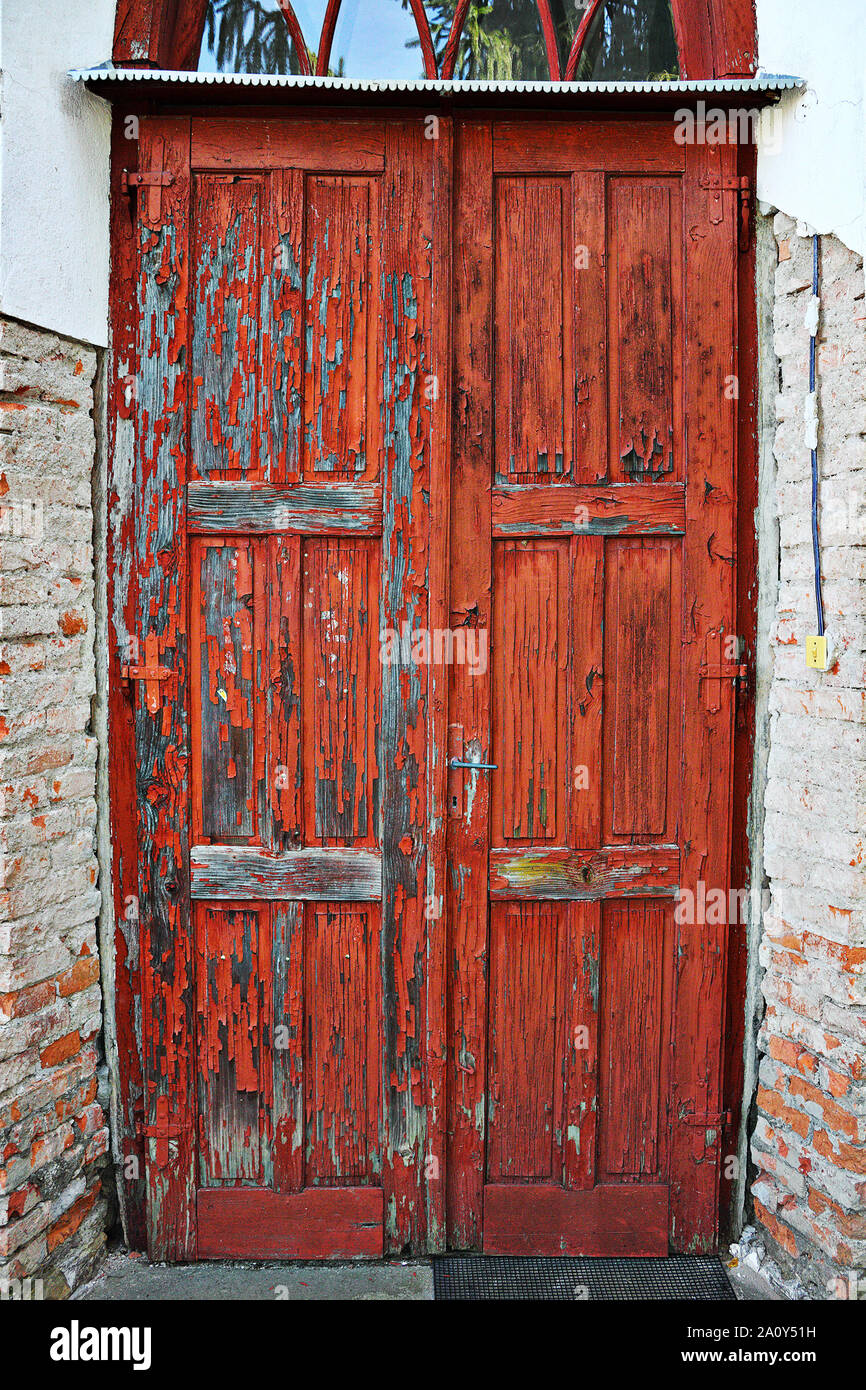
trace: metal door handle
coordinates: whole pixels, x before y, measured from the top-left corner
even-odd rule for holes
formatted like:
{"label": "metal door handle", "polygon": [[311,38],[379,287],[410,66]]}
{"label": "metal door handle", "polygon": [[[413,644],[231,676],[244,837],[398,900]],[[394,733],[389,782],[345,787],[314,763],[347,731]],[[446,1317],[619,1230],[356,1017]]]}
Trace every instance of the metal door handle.
{"label": "metal door handle", "polygon": [[452,768],[464,768],[472,770],[496,770],[499,765],[467,761],[463,761],[453,757],[448,765]]}

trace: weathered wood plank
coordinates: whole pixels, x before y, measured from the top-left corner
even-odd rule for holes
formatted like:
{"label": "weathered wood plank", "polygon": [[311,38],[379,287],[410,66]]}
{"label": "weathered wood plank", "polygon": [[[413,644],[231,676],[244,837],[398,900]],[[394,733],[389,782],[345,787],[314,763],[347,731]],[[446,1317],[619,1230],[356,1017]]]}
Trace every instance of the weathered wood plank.
{"label": "weathered wood plank", "polygon": [[[400,642],[394,660],[382,662],[380,755],[382,886],[383,1083],[385,1124],[383,1179],[387,1203],[386,1249],[392,1251],[425,1249],[427,1212],[426,994],[423,968],[426,950],[425,896],[427,876],[427,730],[429,666],[408,660]],[[432,369],[430,328],[432,212],[432,152],[436,142],[425,139],[422,124],[395,120],[386,125],[386,170],[381,189],[382,222],[379,314],[385,350],[381,400],[383,505],[381,627],[413,635],[420,629],[429,630],[429,551],[430,419],[427,392]]]}
{"label": "weathered wood plank", "polygon": [[599,1186],[587,1191],[567,1191],[558,1186],[495,1184],[484,1188],[485,1223],[484,1227],[484,1254],[516,1255],[625,1257],[668,1255],[668,1187],[661,1185],[640,1184]]}
{"label": "weathered wood plank", "polygon": [[325,486],[303,484],[293,487],[195,482],[187,488],[190,533],[207,534],[264,534],[287,531],[310,535],[374,533],[381,529],[382,497],[381,487],[371,483]]}
{"label": "weathered wood plank", "polygon": [[198,1089],[200,1122],[199,1129],[200,1185],[210,1187],[239,1182],[264,1183],[262,1133],[270,1126],[270,1050],[267,1046],[270,999],[270,956],[267,908],[200,905],[195,912]]}
{"label": "weathered wood plank", "polygon": [[[451,628],[469,628],[478,640],[488,641],[492,623],[490,512],[490,491],[493,473],[492,326],[493,286],[492,134],[489,122],[465,122],[459,127],[455,178],[453,336]],[[489,774],[468,772],[456,780],[457,808],[449,814],[447,907],[450,925],[448,987],[450,996],[447,1207],[449,1245],[455,1248],[481,1248],[485,1121],[487,896],[489,817]],[[467,759],[491,763],[490,679],[486,673],[470,678],[466,664],[453,667],[449,724],[454,728],[453,743]]]}
{"label": "weathered wood plank", "polygon": [[385,168],[385,146],[383,125],[380,121],[341,117],[340,121],[304,116],[282,120],[252,117],[196,117],[192,118],[192,164],[197,169],[309,169],[321,172],[335,171],[342,174],[380,172]]}
{"label": "weathered wood plank", "polygon": [[608,242],[607,271],[609,343],[609,476],[612,481],[679,479],[683,477],[682,388],[682,277],[680,239],[680,183],[614,177],[608,184]]}
{"label": "weathered wood plank", "polygon": [[609,536],[628,534],[681,534],[685,527],[685,490],[682,484],[659,482],[650,487],[639,484],[623,484],[606,488],[588,485],[572,486],[565,484],[494,488],[491,496],[493,537],[578,534]]}
{"label": "weathered wood plank", "polygon": [[493,167],[496,174],[522,174],[558,173],[565,175],[586,170],[665,173],[682,170],[684,162],[683,146],[675,143],[673,122],[617,120],[585,122],[546,120],[542,122],[520,121],[497,121],[494,126],[493,145]]}
{"label": "weathered wood plank", "polygon": [[492,773],[491,844],[565,842],[567,799],[566,776],[568,717],[567,697],[569,552],[567,540],[504,541],[494,547],[494,628],[492,641],[493,685],[495,694],[494,735],[497,769]]}
{"label": "weathered wood plank", "polygon": [[366,1258],[379,1259],[383,1254],[383,1193],[379,1187],[315,1187],[299,1193],[279,1193],[253,1188],[204,1189],[198,1192],[198,1258],[223,1259],[228,1258],[330,1260]]}
{"label": "weathered wood plank", "polygon": [[496,258],[494,301],[495,333],[494,340],[495,462],[497,482],[553,480],[571,473],[573,421],[573,395],[568,386],[571,373],[571,332],[564,322],[565,304],[570,302],[570,202],[565,181],[515,178],[495,180],[494,205]]}
{"label": "weathered wood plank", "polygon": [[196,845],[191,856],[192,894],[195,899],[225,899],[372,901],[381,898],[382,856],[377,851],[336,848],[307,848],[278,854],[256,847],[213,845]]}
{"label": "weathered wood plank", "polygon": [[486,1181],[556,1181],[559,1176],[559,1144],[554,1146],[563,1078],[561,1069],[559,1027],[561,1022],[559,957],[567,908],[537,902],[497,904],[491,910],[489,972]]}
{"label": "weathered wood plank", "polygon": [[304,334],[305,352],[303,428],[303,472],[307,479],[324,474],[352,476],[378,473],[378,450],[369,425],[375,426],[375,411],[369,407],[378,400],[375,343],[371,355],[368,338],[373,341],[369,321],[376,284],[372,250],[377,240],[377,187],[373,180],[316,177],[307,179],[305,218]]}
{"label": "weathered wood plank", "polygon": [[262,311],[263,274],[262,207],[266,195],[262,176],[196,175],[195,184],[194,288],[192,296],[191,345],[190,477],[251,480],[266,477],[270,434],[258,428],[262,412]]}
{"label": "weathered wood plank", "polygon": [[188,383],[185,357],[188,329],[189,255],[189,119],[155,118],[141,121],[141,167],[166,169],[174,182],[162,191],[157,219],[149,219],[150,199],[139,200],[139,368],[135,470],[137,599],[135,635],[143,651],[155,635],[157,664],[172,671],[153,700],[140,688],[136,701],[137,816],[140,863],[139,911],[142,937],[146,1123],[159,1135],[173,1121],[182,1120],[177,1135],[151,1138],[147,1144],[148,1246],[152,1259],[185,1260],[195,1255],[195,1205],[194,970],[189,890],[189,690],[186,586],[188,582],[184,464],[187,456]]}
{"label": "weathered wood plank", "polygon": [[[735,371],[737,197],[724,192],[711,211],[710,194],[699,186],[702,176],[732,178],[736,170],[735,146],[694,146],[689,148],[683,223],[690,229],[686,252],[687,317],[685,351],[688,416],[687,532],[683,560],[683,587],[686,598],[683,640],[682,888],[697,896],[699,883],[727,892],[730,870],[730,811],[733,738],[734,682],[724,682],[717,710],[707,709],[699,677],[710,632],[732,633],[735,615],[736,457],[736,403],[725,388]],[[714,1248],[717,1231],[721,1129],[687,1123],[687,1114],[717,1115],[721,1108],[721,1048],[728,926],[707,922],[678,925],[675,958],[677,964],[675,1025],[672,1048],[671,1129],[671,1242],[674,1249],[694,1252]]]}
{"label": "weathered wood plank", "polygon": [[516,852],[510,847],[492,849],[490,853],[490,893],[492,898],[531,900],[535,898],[592,901],[611,896],[626,897],[675,896],[678,890],[680,854],[678,849],[668,847],[624,846],[615,848],[578,850],[535,847]]}
{"label": "weathered wood plank", "polygon": [[381,972],[379,954],[380,910],[378,905],[331,903],[308,904],[305,910],[305,941],[304,1056],[306,1083],[305,1178],[307,1186],[379,1185],[381,1181]]}

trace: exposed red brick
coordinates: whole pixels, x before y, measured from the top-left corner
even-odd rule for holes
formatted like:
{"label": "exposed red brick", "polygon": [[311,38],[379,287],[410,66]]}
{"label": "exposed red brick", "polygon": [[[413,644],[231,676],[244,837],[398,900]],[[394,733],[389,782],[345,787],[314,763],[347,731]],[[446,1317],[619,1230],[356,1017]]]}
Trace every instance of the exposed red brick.
{"label": "exposed red brick", "polygon": [[71,969],[58,977],[58,990],[60,995],[64,997],[81,991],[97,981],[99,977],[99,963],[95,956],[79,958]]}
{"label": "exposed red brick", "polygon": [[70,611],[68,611],[60,615],[59,622],[59,626],[64,635],[68,637],[87,631],[87,623],[85,618],[80,614]]}
{"label": "exposed red brick", "polygon": [[61,1217],[47,1231],[47,1244],[50,1253],[77,1231],[85,1217],[93,1206],[100,1190],[100,1183],[98,1178],[93,1187],[87,1192]]}
{"label": "exposed red brick", "polygon": [[52,1043],[39,1054],[43,1066],[48,1067],[54,1066],[73,1057],[82,1048],[82,1040],[77,1029]]}

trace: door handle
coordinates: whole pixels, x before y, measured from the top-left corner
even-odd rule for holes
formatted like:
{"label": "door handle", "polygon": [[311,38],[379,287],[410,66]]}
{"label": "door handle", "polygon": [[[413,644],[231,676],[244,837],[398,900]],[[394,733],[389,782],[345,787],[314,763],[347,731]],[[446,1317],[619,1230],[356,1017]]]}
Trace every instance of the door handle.
{"label": "door handle", "polygon": [[448,765],[452,768],[464,768],[472,770],[496,770],[499,766],[494,764],[460,760],[453,757]]}

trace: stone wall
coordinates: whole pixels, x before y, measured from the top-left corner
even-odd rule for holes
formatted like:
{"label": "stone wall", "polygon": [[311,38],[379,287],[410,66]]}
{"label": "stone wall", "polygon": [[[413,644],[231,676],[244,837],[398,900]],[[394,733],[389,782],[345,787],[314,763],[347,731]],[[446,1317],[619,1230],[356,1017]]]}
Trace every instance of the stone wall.
{"label": "stone wall", "polygon": [[779,368],[775,437],[780,548],[779,596],[773,631],[773,677],[770,698],[770,749],[765,802],[764,867],[771,904],[764,914],[761,959],[765,1003],[752,1156],[758,1172],[752,1190],[759,1235],[786,1276],[798,1278],[811,1297],[847,1296],[856,1287],[845,1272],[860,1273],[861,1295],[866,1297],[866,892],[863,849],[866,785],[863,740],[866,694],[866,316],[862,260],[833,237],[822,237],[818,356],[820,517],[825,619],[835,658],[827,673],[806,669],[805,638],[816,630],[811,533],[811,464],[803,426],[808,389],[809,331],[804,320],[812,291],[812,239],[780,213],[774,223],[779,256],[775,277],[774,339]]}
{"label": "stone wall", "polygon": [[100,907],[95,850],[97,745],[90,728],[95,691],[92,473],[95,453],[93,390],[97,364],[95,350],[4,318],[0,325],[0,838],[0,1279],[40,1278],[43,1297],[63,1297],[94,1269],[104,1245],[111,1187],[101,1045],[102,1008],[95,922]]}

